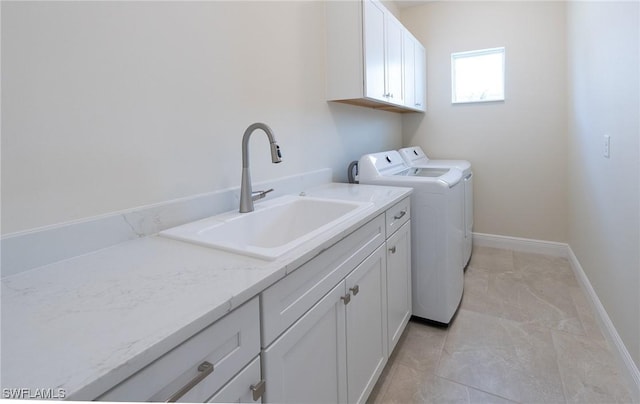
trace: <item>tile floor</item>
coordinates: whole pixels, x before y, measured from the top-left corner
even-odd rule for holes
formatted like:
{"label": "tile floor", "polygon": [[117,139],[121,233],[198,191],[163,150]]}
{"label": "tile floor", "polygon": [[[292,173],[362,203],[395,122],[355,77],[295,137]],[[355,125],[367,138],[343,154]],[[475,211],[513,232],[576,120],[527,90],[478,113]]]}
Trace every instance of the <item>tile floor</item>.
{"label": "tile floor", "polygon": [[369,403],[631,403],[629,390],[618,370],[617,363],[600,330],[590,306],[575,277],[568,261],[562,258],[475,246],[471,261],[465,273],[465,292],[459,311],[448,329],[437,328],[419,323],[410,322],[369,399]]}

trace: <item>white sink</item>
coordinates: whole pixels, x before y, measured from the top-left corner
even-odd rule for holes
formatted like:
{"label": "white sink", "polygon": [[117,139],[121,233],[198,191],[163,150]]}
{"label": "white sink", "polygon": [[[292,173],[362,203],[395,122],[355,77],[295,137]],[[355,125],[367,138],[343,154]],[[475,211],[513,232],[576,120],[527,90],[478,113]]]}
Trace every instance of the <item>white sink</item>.
{"label": "white sink", "polygon": [[254,211],[247,213],[229,212],[159,232],[162,236],[233,252],[239,254],[269,260],[274,260],[294,248],[328,230],[336,224],[373,206],[372,202],[354,202],[302,196],[287,195],[257,204]]}

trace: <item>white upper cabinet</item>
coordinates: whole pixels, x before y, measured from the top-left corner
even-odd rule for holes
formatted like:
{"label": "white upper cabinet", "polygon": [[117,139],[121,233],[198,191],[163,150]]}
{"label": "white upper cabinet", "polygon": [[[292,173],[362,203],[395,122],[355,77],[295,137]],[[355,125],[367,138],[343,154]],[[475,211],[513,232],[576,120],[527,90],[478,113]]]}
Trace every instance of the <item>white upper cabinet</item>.
{"label": "white upper cabinet", "polygon": [[415,108],[421,111],[426,111],[426,54],[424,46],[416,40],[414,43],[415,60],[414,67],[414,81],[415,97],[414,104]]}
{"label": "white upper cabinet", "polygon": [[[405,94],[407,88],[404,81],[406,65],[404,41],[406,29],[378,0],[364,0],[360,1],[326,1],[327,27],[327,100],[401,112],[423,110],[412,105],[408,106]],[[412,78],[418,73],[412,63]],[[422,77],[420,81],[424,82],[426,78]]]}
{"label": "white upper cabinet", "polygon": [[425,50],[421,43],[409,32],[405,29],[403,40],[404,74],[404,101],[406,107],[415,110],[422,111],[426,111],[426,69]]}
{"label": "white upper cabinet", "polygon": [[402,79],[403,73],[403,33],[406,29],[402,25],[391,13],[387,13],[385,22],[386,46],[386,80],[385,80],[387,91],[386,97],[389,102],[396,104],[404,104],[404,92]]}
{"label": "white upper cabinet", "polygon": [[364,53],[365,95],[370,98],[376,99],[382,101],[387,101],[387,91],[385,83],[386,72],[385,65],[385,37],[384,33],[385,19],[385,9],[378,3],[366,0],[363,4],[364,10]]}

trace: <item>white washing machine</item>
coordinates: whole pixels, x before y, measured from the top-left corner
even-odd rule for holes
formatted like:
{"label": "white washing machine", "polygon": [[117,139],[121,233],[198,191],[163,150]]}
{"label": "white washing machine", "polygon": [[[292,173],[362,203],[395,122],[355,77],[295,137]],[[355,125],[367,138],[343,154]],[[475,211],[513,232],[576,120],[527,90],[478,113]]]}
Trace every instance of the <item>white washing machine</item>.
{"label": "white washing machine", "polygon": [[463,239],[463,200],[464,194],[461,170],[451,168],[410,168],[396,150],[362,156],[358,164],[358,179],[361,184],[413,187],[414,191],[411,195],[411,235],[413,316],[445,325],[449,324],[461,301],[463,290],[463,265],[460,252]]}
{"label": "white washing machine", "polygon": [[467,265],[470,259],[472,251],[473,208],[473,174],[470,163],[465,160],[437,160],[429,159],[419,146],[400,149],[399,152],[407,165],[411,167],[438,168],[455,168],[462,171],[464,187],[464,215],[463,219],[464,239],[462,250],[462,255],[463,267]]}

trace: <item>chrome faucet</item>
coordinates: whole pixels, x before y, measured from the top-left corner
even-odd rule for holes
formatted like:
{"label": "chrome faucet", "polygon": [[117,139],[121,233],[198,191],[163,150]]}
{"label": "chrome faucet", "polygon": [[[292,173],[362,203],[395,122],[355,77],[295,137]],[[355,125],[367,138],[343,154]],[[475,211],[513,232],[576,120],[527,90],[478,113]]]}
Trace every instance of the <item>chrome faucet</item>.
{"label": "chrome faucet", "polygon": [[272,131],[265,123],[254,123],[245,130],[242,141],[242,170],[241,191],[239,212],[244,213],[254,211],[254,201],[265,197],[267,193],[272,192],[273,189],[262,191],[252,192],[252,188],[249,164],[249,139],[252,133],[257,129],[261,129],[265,132],[269,139],[270,144],[272,163],[281,163],[281,153]]}

